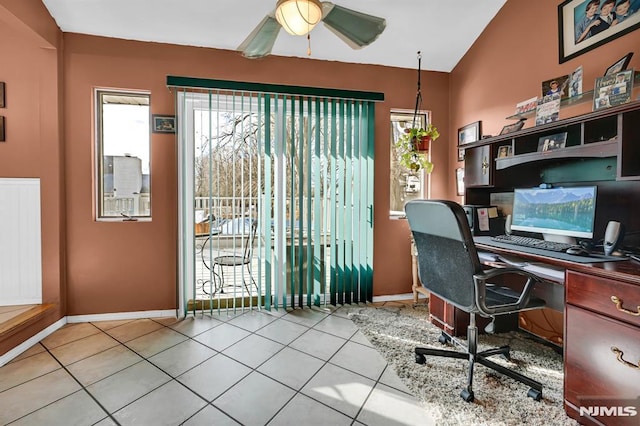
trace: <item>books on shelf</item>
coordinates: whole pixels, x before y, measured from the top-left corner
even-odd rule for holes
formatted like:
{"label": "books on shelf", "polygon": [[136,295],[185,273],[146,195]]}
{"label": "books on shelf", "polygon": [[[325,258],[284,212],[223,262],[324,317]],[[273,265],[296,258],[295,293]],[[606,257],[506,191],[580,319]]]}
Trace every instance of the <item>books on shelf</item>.
{"label": "books on shelf", "polygon": [[626,70],[617,73],[596,78],[594,93],[594,98],[593,111],[619,105],[630,102],[631,98],[633,84],[634,70]]}
{"label": "books on shelf", "polygon": [[558,94],[551,95],[545,96],[538,100],[538,103],[536,109],[536,119],[535,126],[556,121],[559,119],[559,115],[561,96]]}

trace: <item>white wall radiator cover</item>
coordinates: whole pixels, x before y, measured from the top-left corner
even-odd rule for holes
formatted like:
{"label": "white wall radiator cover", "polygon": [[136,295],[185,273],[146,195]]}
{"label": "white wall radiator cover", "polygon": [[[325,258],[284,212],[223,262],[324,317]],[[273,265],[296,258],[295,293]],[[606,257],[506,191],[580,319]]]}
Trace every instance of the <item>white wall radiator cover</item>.
{"label": "white wall radiator cover", "polygon": [[40,180],[36,178],[0,178],[0,306],[32,304],[42,304],[42,274],[41,229]]}

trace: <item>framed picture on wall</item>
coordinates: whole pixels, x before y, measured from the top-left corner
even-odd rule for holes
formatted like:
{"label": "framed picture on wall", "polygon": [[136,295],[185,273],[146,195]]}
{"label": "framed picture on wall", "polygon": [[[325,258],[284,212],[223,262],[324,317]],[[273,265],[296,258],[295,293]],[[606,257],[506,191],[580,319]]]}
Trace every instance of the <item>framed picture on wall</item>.
{"label": "framed picture on wall", "polygon": [[458,145],[460,146],[474,142],[480,140],[481,136],[481,121],[477,121],[458,129]]}
{"label": "framed picture on wall", "polygon": [[464,180],[464,168],[457,168],[456,171],[456,187],[457,195],[459,196],[463,196],[465,191]]}
{"label": "framed picture on wall", "polygon": [[0,142],[4,142],[5,140],[5,120],[4,116],[0,116]]}
{"label": "framed picture on wall", "polygon": [[152,128],[154,133],[176,133],[176,120],[175,116],[165,115],[152,115]]}
{"label": "framed picture on wall", "polygon": [[603,45],[623,35],[636,30],[640,27],[640,10],[637,0],[622,1],[618,0],[602,0],[598,1],[584,0],[567,0],[558,5],[559,59],[560,64],[595,48]]}
{"label": "framed picture on wall", "polygon": [[0,108],[5,108],[5,84],[4,82],[0,82]]}

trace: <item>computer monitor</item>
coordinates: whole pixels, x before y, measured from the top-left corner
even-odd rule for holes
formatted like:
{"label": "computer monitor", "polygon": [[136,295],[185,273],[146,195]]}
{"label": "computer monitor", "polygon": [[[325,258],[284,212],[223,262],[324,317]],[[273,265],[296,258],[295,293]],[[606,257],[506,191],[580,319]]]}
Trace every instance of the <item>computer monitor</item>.
{"label": "computer monitor", "polygon": [[596,186],[588,186],[586,187],[570,187],[514,189],[514,196],[511,229],[517,231],[535,232],[545,234],[545,239],[558,239],[553,237],[547,238],[547,235],[592,239],[595,219],[596,199]]}

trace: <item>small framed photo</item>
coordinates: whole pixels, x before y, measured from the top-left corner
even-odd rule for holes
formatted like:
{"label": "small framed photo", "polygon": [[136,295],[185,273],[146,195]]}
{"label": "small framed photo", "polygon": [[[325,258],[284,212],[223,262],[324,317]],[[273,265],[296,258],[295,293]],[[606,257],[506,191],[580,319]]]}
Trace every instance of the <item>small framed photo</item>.
{"label": "small framed photo", "polygon": [[497,158],[507,158],[512,156],[512,149],[511,145],[510,145],[499,146],[498,151]]}
{"label": "small framed photo", "polygon": [[545,152],[565,148],[567,136],[567,132],[566,132],[540,137],[539,139],[537,151],[540,152]]}
{"label": "small framed photo", "polygon": [[4,142],[5,140],[5,118],[4,116],[0,116],[0,142]]}
{"label": "small framed photo", "polygon": [[604,75],[606,76],[610,75],[615,74],[626,69],[629,63],[632,56],[633,56],[633,52],[629,52],[629,53],[617,61],[606,70]]}
{"label": "small framed photo", "polygon": [[570,75],[564,75],[548,80],[542,82],[541,87],[542,97],[546,96],[550,96],[559,94],[562,100],[568,97],[568,92],[567,88],[569,83]]}
{"label": "small framed photo", "polygon": [[465,153],[465,149],[463,148],[458,148],[458,161],[464,161]]}
{"label": "small framed photo", "polygon": [[0,108],[5,108],[6,104],[5,103],[5,82],[0,82]]}
{"label": "small framed photo", "polygon": [[509,125],[505,125],[501,131],[499,135],[503,135],[515,132],[522,129],[524,125],[524,120],[520,120],[517,122]]}
{"label": "small framed photo", "polygon": [[481,121],[477,121],[458,129],[458,145],[460,146],[481,140]]}
{"label": "small framed photo", "polygon": [[154,133],[176,133],[176,120],[175,116],[169,115],[152,115],[152,129]]}
{"label": "small framed photo", "polygon": [[457,168],[456,171],[456,191],[458,196],[463,196],[465,191],[464,180],[464,168]]}

